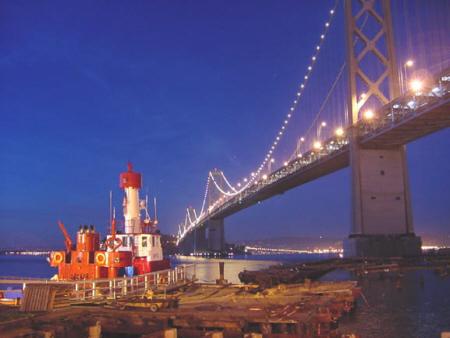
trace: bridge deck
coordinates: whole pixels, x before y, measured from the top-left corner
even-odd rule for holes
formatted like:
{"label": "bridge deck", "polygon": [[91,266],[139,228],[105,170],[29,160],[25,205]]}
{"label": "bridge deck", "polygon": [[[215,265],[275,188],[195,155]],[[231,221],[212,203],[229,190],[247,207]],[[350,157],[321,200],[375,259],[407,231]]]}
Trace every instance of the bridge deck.
{"label": "bridge deck", "polygon": [[348,146],[345,146],[335,153],[326,158],[320,159],[301,169],[291,174],[287,175],[274,183],[266,185],[257,192],[242,200],[241,203],[235,203],[225,209],[213,215],[214,218],[221,218],[229,216],[243,209],[274,196],[274,195],[281,194],[291,189],[309,182],[336,171],[344,168],[349,165],[349,157]]}
{"label": "bridge deck", "polygon": [[395,147],[406,144],[420,138],[445,128],[450,127],[450,96],[444,101],[438,101],[432,104],[427,105],[426,109],[420,110],[415,114],[410,114],[400,122],[389,128],[380,130],[374,133],[370,133],[362,138],[360,142],[364,147],[371,148],[384,148]]}

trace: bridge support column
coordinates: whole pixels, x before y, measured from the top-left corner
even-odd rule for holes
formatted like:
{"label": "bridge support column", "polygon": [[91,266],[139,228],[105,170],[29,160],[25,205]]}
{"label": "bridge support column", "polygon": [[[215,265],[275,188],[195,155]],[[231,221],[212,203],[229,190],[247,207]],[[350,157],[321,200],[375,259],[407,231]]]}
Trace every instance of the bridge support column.
{"label": "bridge support column", "polygon": [[208,251],[208,243],[206,235],[206,229],[203,225],[203,227],[199,227],[197,228],[193,231],[194,239],[194,243],[193,252],[195,253],[200,252],[204,252]]}
{"label": "bridge support column", "polygon": [[344,243],[345,256],[370,257],[405,256],[418,255],[421,251],[421,239],[414,234],[407,168],[406,156],[404,147],[393,149],[362,149],[355,141],[350,148],[352,180],[352,233]]}
{"label": "bridge support column", "polygon": [[225,250],[225,246],[224,225],[224,218],[220,219],[213,219],[209,220],[206,224],[208,236],[207,237],[208,247],[210,251],[215,251],[220,252]]}
{"label": "bridge support column", "polygon": [[208,251],[208,242],[206,236],[206,228],[203,226],[195,229],[190,233],[182,241],[179,246],[179,251],[183,254],[187,255],[193,253],[197,253],[204,252]]}
{"label": "bridge support column", "polygon": [[[364,116],[361,112],[372,110],[372,117],[366,117],[365,124],[376,123],[377,116],[373,114],[374,110],[388,103],[399,96],[398,72],[395,54],[390,5],[390,0],[359,1],[345,0],[348,80],[349,84],[348,103],[348,119],[352,125],[350,139],[350,161],[352,180],[352,230],[350,236],[344,243],[344,255],[349,256],[403,256],[420,254],[422,240],[414,235],[413,227],[405,147],[382,149],[364,149],[359,143],[359,126]],[[378,26],[368,33],[364,28],[365,16],[377,22]],[[371,62],[367,63],[362,62],[370,57]],[[373,71],[378,67],[383,70],[380,72]],[[358,49],[358,42],[364,46]]]}

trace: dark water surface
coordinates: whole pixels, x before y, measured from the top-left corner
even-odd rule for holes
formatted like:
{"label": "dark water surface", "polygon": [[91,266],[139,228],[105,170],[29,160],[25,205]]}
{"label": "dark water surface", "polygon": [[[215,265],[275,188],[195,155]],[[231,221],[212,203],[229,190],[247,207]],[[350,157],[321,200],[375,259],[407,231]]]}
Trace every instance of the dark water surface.
{"label": "dark water surface", "polygon": [[[360,279],[354,278],[362,288],[363,296],[358,301],[357,308],[353,315],[342,318],[339,327],[342,332],[354,332],[359,333],[364,337],[441,337],[441,332],[450,332],[450,278],[441,276],[430,270],[418,270],[414,271],[408,271],[399,276],[399,273],[373,274]],[[335,276],[331,275],[326,276],[331,279],[337,275],[352,277],[347,273],[335,272]]]}
{"label": "dark water surface", "polygon": [[[450,278],[440,276],[431,271],[422,270],[405,272],[402,276],[397,273],[375,274],[360,279],[344,271],[335,271],[323,277],[324,280],[357,280],[362,288],[364,297],[359,298],[356,311],[351,315],[342,318],[339,325],[341,332],[354,332],[366,337],[425,337],[440,337],[441,332],[450,330]],[[231,282],[238,283],[238,273],[243,270],[256,270],[285,262],[303,262],[332,257],[325,255],[264,255],[238,256],[233,259],[210,259],[190,257],[178,257],[172,259],[172,265],[196,263],[196,276],[202,281],[213,282],[219,276],[218,261],[225,261],[225,278]],[[56,274],[56,269],[49,267],[45,257],[41,256],[0,256],[0,276],[44,277],[48,278]]]}

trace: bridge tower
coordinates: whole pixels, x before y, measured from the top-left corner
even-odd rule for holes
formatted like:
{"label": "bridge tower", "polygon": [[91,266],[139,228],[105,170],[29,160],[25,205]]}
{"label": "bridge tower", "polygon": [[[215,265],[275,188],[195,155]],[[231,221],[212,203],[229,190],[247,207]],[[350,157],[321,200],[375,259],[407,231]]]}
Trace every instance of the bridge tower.
{"label": "bridge tower", "polygon": [[390,7],[390,0],[345,0],[345,5],[348,81],[349,85],[348,104],[348,119],[352,126],[350,133],[350,160],[352,187],[352,229],[349,238],[344,241],[344,255],[349,256],[402,256],[419,254],[421,249],[421,239],[414,235],[405,146],[386,148],[364,148],[359,143],[359,131],[355,124],[360,118],[371,118],[372,113],[367,113],[368,109],[374,111],[400,95]]}

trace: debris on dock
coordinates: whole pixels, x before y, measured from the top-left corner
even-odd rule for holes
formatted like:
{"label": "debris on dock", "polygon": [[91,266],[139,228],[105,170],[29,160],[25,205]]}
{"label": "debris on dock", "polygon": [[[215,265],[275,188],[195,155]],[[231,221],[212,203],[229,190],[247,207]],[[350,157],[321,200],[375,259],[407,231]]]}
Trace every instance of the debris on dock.
{"label": "debris on dock", "polygon": [[[147,301],[135,297],[122,302],[126,307],[114,307],[112,303],[101,306],[76,306],[45,313],[38,313],[17,319],[14,325],[0,321],[0,336],[23,337],[45,331],[60,337],[72,337],[74,332],[88,336],[88,328],[101,326],[102,335],[123,334],[132,335],[136,337],[153,334],[158,334],[168,329],[175,330],[180,337],[198,337],[210,335],[214,332],[225,337],[241,337],[252,334],[268,335],[279,334],[285,337],[338,337],[338,319],[353,309],[359,290],[355,282],[312,282],[288,285],[282,284],[275,287],[263,289],[256,285],[229,285],[193,284],[183,292],[174,292],[167,296],[172,302],[161,301],[162,295],[155,295],[155,302]],[[162,305],[154,312],[151,305],[156,303]],[[176,299],[177,306],[162,306],[171,303]]]}

